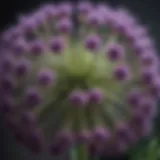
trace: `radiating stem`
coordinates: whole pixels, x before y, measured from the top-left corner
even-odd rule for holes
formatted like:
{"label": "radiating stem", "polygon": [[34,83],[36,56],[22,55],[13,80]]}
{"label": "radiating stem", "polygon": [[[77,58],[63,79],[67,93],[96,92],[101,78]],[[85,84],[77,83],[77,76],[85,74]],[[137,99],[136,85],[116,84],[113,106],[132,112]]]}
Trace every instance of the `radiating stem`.
{"label": "radiating stem", "polygon": [[99,157],[95,156],[95,157],[90,156],[87,150],[85,145],[81,145],[75,148],[72,148],[70,154],[70,159],[68,160],[99,160]]}
{"label": "radiating stem", "polygon": [[75,148],[72,148],[71,150],[70,159],[68,160],[89,160],[89,153],[88,155],[87,150],[85,146],[83,145],[81,145]]}

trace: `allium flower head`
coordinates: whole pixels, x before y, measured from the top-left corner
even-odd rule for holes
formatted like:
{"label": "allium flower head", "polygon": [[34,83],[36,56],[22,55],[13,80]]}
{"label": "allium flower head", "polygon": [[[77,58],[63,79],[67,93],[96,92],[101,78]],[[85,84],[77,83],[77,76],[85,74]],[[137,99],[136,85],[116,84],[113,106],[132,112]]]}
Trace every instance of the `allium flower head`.
{"label": "allium flower head", "polygon": [[156,112],[156,102],[160,95],[160,80],[158,70],[159,65],[157,59],[153,41],[148,34],[147,29],[143,26],[139,24],[137,19],[124,9],[120,8],[114,9],[107,5],[94,5],[87,2],[82,2],[73,6],[71,3],[62,3],[57,5],[49,4],[41,7],[34,12],[20,17],[16,25],[13,26],[2,34],[1,38],[0,55],[0,70],[1,74],[0,81],[0,103],[1,109],[5,114],[5,120],[12,130],[18,141],[24,144],[33,151],[40,152],[47,149],[52,153],[61,153],[78,144],[83,143],[87,146],[90,151],[112,153],[117,153],[124,152],[129,146],[134,144],[142,137],[148,135],[151,130],[152,122]]}

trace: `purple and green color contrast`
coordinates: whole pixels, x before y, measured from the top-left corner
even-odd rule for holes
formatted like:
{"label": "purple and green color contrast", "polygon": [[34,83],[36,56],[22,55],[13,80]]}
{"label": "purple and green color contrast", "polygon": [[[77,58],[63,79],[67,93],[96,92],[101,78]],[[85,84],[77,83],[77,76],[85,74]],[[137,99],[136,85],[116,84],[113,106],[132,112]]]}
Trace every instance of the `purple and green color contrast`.
{"label": "purple and green color contrast", "polygon": [[108,155],[123,153],[140,139],[145,136],[149,135],[152,129],[152,122],[156,115],[156,104],[160,94],[160,84],[158,55],[156,53],[155,45],[146,28],[138,22],[140,21],[124,8],[113,8],[105,4],[92,4],[88,2],[81,2],[77,4],[73,4],[69,3],[51,4],[45,5],[28,14],[20,16],[17,23],[5,31],[1,35],[0,58],[0,107],[5,116],[6,125],[10,128],[17,141],[24,145],[34,152],[48,151],[53,154],[60,154],[79,145],[84,145],[87,150],[92,153],[104,153]]}

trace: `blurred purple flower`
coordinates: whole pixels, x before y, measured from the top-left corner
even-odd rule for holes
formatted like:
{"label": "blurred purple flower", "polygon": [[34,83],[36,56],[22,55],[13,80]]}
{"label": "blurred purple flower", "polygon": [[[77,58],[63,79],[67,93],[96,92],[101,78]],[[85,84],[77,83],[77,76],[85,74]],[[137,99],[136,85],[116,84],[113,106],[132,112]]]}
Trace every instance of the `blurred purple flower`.
{"label": "blurred purple flower", "polygon": [[[40,152],[47,149],[54,154],[63,152],[80,143],[85,143],[88,147],[89,151],[112,154],[117,154],[123,152],[141,138],[149,134],[151,130],[153,118],[156,116],[156,103],[160,95],[159,66],[154,43],[145,27],[138,23],[137,19],[126,10],[122,8],[114,9],[107,5],[94,5],[88,2],[81,2],[74,6],[70,3],[63,3],[56,5],[50,4],[40,7],[37,11],[20,17],[16,25],[11,27],[3,33],[1,37],[0,58],[0,104],[1,110],[5,115],[5,120],[15,136],[17,140],[33,151]],[[73,19],[73,13],[77,19]]]}

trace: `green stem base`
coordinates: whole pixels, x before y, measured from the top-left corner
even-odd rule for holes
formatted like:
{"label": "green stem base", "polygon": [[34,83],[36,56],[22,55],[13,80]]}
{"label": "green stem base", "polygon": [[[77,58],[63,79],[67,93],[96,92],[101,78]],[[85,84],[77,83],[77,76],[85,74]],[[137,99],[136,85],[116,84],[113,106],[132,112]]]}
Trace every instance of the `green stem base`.
{"label": "green stem base", "polygon": [[70,154],[70,159],[68,160],[99,160],[99,158],[97,157],[91,157],[88,152],[86,148],[86,146],[82,145],[76,147],[71,149]]}

